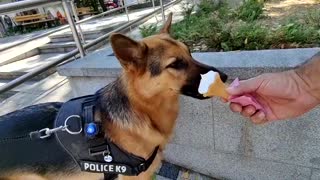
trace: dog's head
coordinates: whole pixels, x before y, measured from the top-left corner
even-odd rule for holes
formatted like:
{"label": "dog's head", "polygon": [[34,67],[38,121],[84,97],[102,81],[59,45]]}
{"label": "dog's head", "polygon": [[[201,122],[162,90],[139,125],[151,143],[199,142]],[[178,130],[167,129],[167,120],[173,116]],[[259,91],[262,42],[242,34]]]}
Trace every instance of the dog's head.
{"label": "dog's head", "polygon": [[167,17],[167,21],[164,25],[159,34],[145,38],[139,42],[120,34],[114,34],[109,38],[115,55],[118,59],[124,69],[124,74],[127,80],[136,91],[146,98],[151,98],[159,95],[163,95],[167,96],[183,94],[189,96],[200,99],[204,99],[203,95],[197,93],[201,78],[200,74],[204,74],[211,70],[218,72],[223,82],[227,81],[227,75],[215,68],[207,65],[202,64],[193,59],[189,50],[186,45],[174,39],[169,35],[172,18],[172,13]]}

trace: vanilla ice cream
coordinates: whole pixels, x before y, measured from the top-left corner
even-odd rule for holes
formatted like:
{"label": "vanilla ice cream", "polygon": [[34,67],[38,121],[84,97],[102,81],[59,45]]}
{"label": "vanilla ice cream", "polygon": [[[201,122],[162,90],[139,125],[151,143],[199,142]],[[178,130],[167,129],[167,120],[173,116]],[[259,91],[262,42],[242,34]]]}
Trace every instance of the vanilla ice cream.
{"label": "vanilla ice cream", "polygon": [[228,99],[229,96],[227,92],[226,91],[226,86],[222,80],[221,79],[219,73],[213,71],[209,71],[209,72],[203,75],[201,75],[201,80],[198,89],[198,91],[201,95],[202,93],[204,97],[211,97],[216,96],[221,97],[225,99]]}
{"label": "vanilla ice cream", "polygon": [[201,79],[200,84],[198,90],[198,91],[200,94],[204,94],[208,92],[210,85],[214,83],[217,77],[218,73],[213,71],[209,71],[208,73],[202,75],[201,73]]}

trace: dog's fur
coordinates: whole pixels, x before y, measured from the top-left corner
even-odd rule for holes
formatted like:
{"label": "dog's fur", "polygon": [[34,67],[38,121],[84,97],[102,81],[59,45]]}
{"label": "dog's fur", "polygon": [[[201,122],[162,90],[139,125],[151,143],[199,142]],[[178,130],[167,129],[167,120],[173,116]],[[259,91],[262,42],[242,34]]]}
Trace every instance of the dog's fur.
{"label": "dog's fur", "polygon": [[[113,34],[110,39],[111,44],[115,54],[123,68],[123,73],[118,79],[97,92],[98,98],[95,118],[102,121],[107,136],[116,144],[127,151],[141,157],[148,158],[156,146],[160,145],[160,149],[154,161],[147,171],[142,173],[136,177],[120,176],[119,179],[140,179],[138,180],[150,179],[161,161],[161,153],[171,136],[176,123],[179,107],[179,95],[183,94],[200,99],[205,98],[197,92],[200,80],[200,74],[204,74],[210,70],[218,71],[224,82],[227,78],[226,75],[214,68],[199,63],[194,61],[187,46],[182,43],[171,38],[169,32],[172,18],[172,14],[170,14],[167,21],[159,34],[146,38],[139,42],[133,40],[121,34]],[[45,179],[102,179],[103,175],[99,174],[74,171],[73,173],[57,172],[45,173],[38,176],[27,172],[19,173],[19,169],[11,172],[11,175],[6,178],[12,180],[22,179],[27,180],[29,175],[31,179],[35,180],[35,175],[40,180]]]}

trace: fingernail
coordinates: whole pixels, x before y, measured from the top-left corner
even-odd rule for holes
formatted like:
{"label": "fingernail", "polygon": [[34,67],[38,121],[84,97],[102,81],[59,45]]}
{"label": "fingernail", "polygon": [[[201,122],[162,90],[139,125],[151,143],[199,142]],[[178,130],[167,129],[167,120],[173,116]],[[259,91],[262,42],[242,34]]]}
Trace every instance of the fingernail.
{"label": "fingernail", "polygon": [[262,112],[258,114],[258,116],[260,119],[264,119],[265,118],[265,114]]}
{"label": "fingernail", "polygon": [[255,110],[250,108],[248,111],[249,114],[253,114],[255,111]]}
{"label": "fingernail", "polygon": [[230,87],[226,88],[226,91],[229,93],[233,93],[235,90],[235,88],[233,87]]}

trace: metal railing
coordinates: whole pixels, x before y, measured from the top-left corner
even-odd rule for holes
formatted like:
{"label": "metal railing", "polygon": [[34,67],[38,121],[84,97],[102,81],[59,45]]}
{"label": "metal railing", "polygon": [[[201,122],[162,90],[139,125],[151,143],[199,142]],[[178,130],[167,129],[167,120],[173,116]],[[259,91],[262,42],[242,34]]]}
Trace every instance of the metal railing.
{"label": "metal railing", "polygon": [[22,11],[34,8],[40,6],[48,5],[52,5],[61,3],[61,0],[30,0],[28,1],[22,1],[11,3],[0,5],[0,15],[2,14],[15,12],[20,11]]}
{"label": "metal railing", "polygon": [[[49,63],[36,69],[33,71],[25,74],[9,82],[2,86],[0,86],[0,94],[10,90],[17,86],[34,77],[62,63],[67,61],[71,58],[76,56],[79,52],[79,49],[76,49],[63,55],[56,59],[56,60]],[[149,18],[155,14],[156,13],[165,11],[163,10],[175,4],[180,2],[182,0],[177,0],[166,4],[161,7],[157,8],[153,11],[141,17],[115,29],[112,31],[94,40],[87,44],[85,44],[83,48],[86,49],[93,47],[95,45],[108,39],[111,34],[117,32],[121,32],[133,26],[142,21]],[[161,16],[164,17],[164,15]]]}
{"label": "metal railing", "polygon": [[79,35],[73,19],[72,16],[73,15],[77,16],[77,14],[71,14],[69,8],[71,5],[72,1],[62,0],[62,4],[65,12],[65,14],[69,23],[70,27],[73,37],[73,38],[78,49],[81,57],[84,57],[85,55],[85,53],[79,37]]}
{"label": "metal railing", "polygon": [[[80,21],[79,17],[78,16],[74,0],[72,0],[71,4],[70,2],[72,12],[73,12],[74,17],[76,22]],[[80,25],[81,24],[78,24],[78,28],[81,36],[81,42],[84,43],[85,43],[85,39],[83,35],[82,29]]]}
{"label": "metal railing", "polygon": [[[0,48],[0,52],[14,47],[31,41],[45,37],[49,35],[60,31],[66,29],[70,27],[69,24],[61,27],[47,32],[22,41],[15,43],[11,44],[11,45]],[[129,7],[133,5],[125,6],[127,5],[120,7],[104,12],[97,15],[93,16],[80,20],[76,22],[76,25],[78,25],[85,22],[101,17],[111,14],[120,10],[125,9],[125,7]],[[2,13],[2,9],[5,13],[3,6],[5,5],[0,5],[0,14]],[[59,1],[60,4],[61,2],[61,0],[57,0]],[[48,0],[44,0],[46,1],[48,1]]]}

